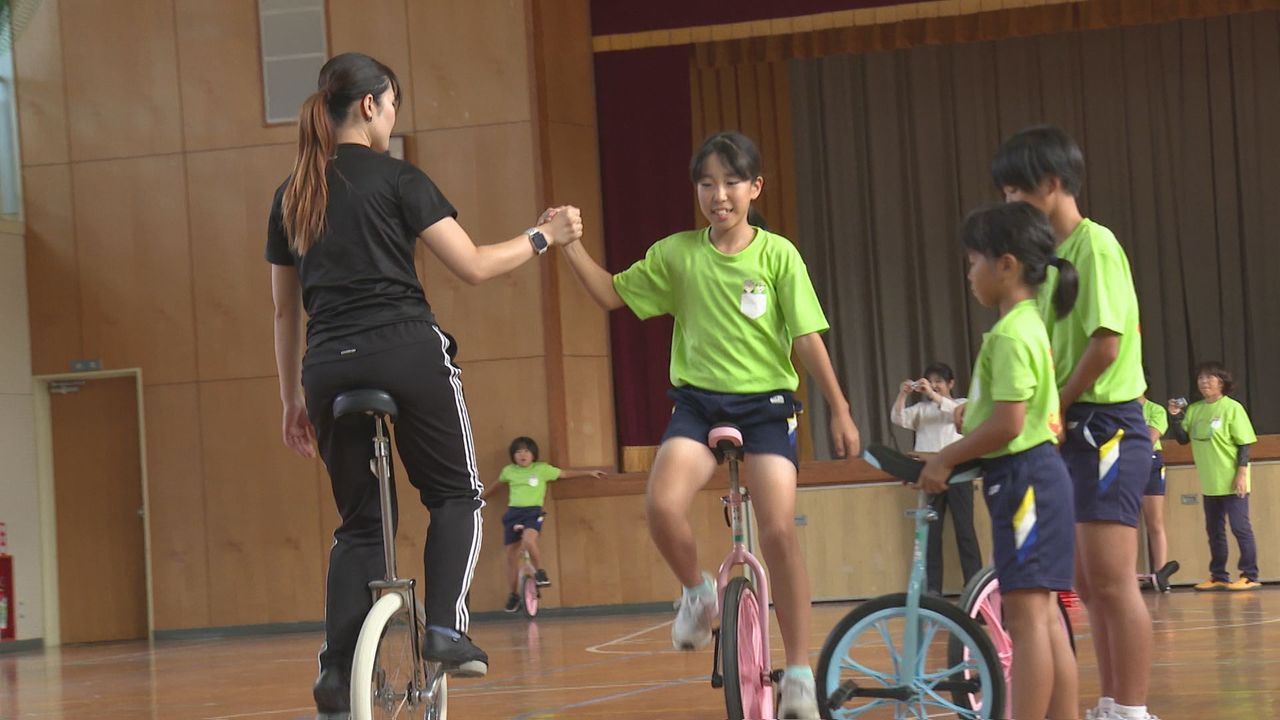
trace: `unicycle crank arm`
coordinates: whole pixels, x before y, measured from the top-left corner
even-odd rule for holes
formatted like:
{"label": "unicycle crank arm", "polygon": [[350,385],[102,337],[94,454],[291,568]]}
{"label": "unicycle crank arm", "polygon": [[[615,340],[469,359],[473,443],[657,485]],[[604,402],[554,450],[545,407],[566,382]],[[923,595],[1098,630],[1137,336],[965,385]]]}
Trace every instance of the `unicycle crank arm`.
{"label": "unicycle crank arm", "polygon": [[901,702],[908,702],[913,698],[914,694],[911,688],[905,687],[877,688],[863,688],[851,681],[846,681],[833,693],[828,702],[828,708],[833,711],[838,710],[853,698],[864,698],[894,700]]}
{"label": "unicycle crank arm", "polygon": [[981,683],[975,679],[965,680],[942,681],[932,686],[935,690],[941,693],[976,694],[981,691]]}
{"label": "unicycle crank arm", "polygon": [[712,674],[710,679],[712,687],[716,689],[722,689],[724,680],[721,670],[721,653],[720,628],[716,628],[712,630],[714,642]]}

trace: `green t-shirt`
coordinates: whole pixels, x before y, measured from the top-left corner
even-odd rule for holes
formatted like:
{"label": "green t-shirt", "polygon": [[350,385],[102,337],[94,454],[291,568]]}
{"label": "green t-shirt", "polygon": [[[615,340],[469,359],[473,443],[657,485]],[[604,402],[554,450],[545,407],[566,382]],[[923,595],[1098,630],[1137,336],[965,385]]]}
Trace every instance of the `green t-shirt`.
{"label": "green t-shirt", "polygon": [[792,341],[798,336],[826,331],[829,327],[800,254],[788,239],[758,228],[748,247],[732,256],[719,252],[710,241],[708,228],[677,233],[654,243],[644,258],[613,277],[614,288],[640,320],[668,313],[675,318],[671,350],[670,381],[675,386],[689,386],[720,393],[759,393],[798,388],[798,376],[791,362]]}
{"label": "green t-shirt", "polygon": [[[1169,424],[1167,412],[1164,407],[1148,399],[1147,401],[1142,404],[1142,410],[1145,421],[1148,426],[1157,430],[1162,437],[1167,432]],[[1162,442],[1158,437],[1154,443],[1154,451],[1162,451],[1163,447]]]}
{"label": "green t-shirt", "polygon": [[1058,256],[1072,263],[1079,274],[1079,294],[1072,311],[1062,318],[1057,317],[1052,301],[1057,285],[1057,269],[1051,267],[1037,298],[1040,312],[1049,331],[1056,362],[1057,388],[1064,388],[1080,360],[1094,333],[1101,328],[1119,334],[1119,352],[1116,359],[1077,400],[1085,403],[1110,404],[1133,401],[1147,389],[1143,375],[1139,307],[1127,255],[1110,230],[1085,218],[1057,250]]}
{"label": "green t-shirt", "polygon": [[[1184,426],[1191,440],[1194,460],[1201,481],[1202,493],[1207,496],[1223,496],[1233,494],[1233,487],[1238,465],[1237,460],[1238,446],[1254,444],[1258,440],[1245,409],[1238,401],[1225,396],[1211,404],[1200,400],[1186,408]],[[1247,483],[1251,483],[1251,478],[1247,476]]]}
{"label": "green t-shirt", "polygon": [[1058,393],[1054,381],[1054,361],[1048,335],[1033,300],[1026,300],[1014,306],[986,333],[974,367],[963,426],[963,435],[969,435],[993,414],[996,402],[1026,402],[1025,420],[1022,432],[1004,448],[988,454],[984,458],[995,458],[1018,453],[1048,442],[1056,443],[1060,426]]}
{"label": "green t-shirt", "polygon": [[533,462],[527,467],[511,464],[506,465],[501,472],[498,480],[509,484],[510,495],[509,500],[509,507],[535,507],[543,504],[547,491],[547,484],[558,479],[562,473],[561,469],[544,462]]}

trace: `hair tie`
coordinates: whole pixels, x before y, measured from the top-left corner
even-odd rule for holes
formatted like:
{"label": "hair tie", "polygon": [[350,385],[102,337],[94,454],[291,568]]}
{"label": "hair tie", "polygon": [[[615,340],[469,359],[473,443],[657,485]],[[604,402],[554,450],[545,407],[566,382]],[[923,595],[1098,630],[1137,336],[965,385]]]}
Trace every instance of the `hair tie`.
{"label": "hair tie", "polygon": [[1061,269],[1064,262],[1062,258],[1056,255],[1052,255],[1050,259],[1048,264],[1056,268]]}

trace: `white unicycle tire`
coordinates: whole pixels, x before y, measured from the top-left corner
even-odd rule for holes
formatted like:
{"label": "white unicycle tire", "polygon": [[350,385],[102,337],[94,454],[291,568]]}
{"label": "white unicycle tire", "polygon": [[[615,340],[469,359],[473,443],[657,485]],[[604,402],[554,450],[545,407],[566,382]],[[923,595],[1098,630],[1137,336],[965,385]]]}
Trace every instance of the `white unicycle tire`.
{"label": "white unicycle tire", "polygon": [[[353,661],[351,677],[351,720],[380,720],[373,713],[373,702],[372,684],[380,644],[387,627],[396,614],[404,611],[404,597],[399,593],[393,592],[382,596],[374,605],[366,617],[357,640]],[[427,712],[426,717],[432,720],[447,720],[447,677],[441,677],[439,691],[434,715]],[[407,713],[403,715],[406,719],[415,715],[422,718],[425,708],[413,706],[414,714]],[[425,632],[425,624],[419,625]]]}

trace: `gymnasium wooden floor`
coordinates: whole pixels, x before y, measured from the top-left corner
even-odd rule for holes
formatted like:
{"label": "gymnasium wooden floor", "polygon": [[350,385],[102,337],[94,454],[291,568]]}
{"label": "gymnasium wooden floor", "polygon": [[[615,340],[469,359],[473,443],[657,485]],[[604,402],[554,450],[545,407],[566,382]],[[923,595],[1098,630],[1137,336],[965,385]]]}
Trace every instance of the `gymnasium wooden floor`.
{"label": "gymnasium wooden floor", "polygon": [[[254,638],[209,639],[83,646],[0,657],[0,718],[18,720],[139,720],[226,720],[245,718],[292,720],[312,717],[309,691],[319,637],[311,633]],[[711,652],[677,653],[669,646],[668,614],[639,614],[607,617],[485,621],[474,628],[476,641],[492,655],[492,671],[484,681],[457,682],[450,695],[450,717],[460,720],[577,718],[690,720],[724,717],[721,695],[707,684]],[[1152,708],[1163,720],[1280,718],[1280,587],[1246,593],[1197,594],[1185,589],[1166,596],[1145,594],[1156,623],[1156,648],[1151,697]],[[1082,697],[1096,697],[1093,654],[1086,619],[1077,617]],[[850,606],[822,604],[815,609],[814,654],[828,631]]]}

